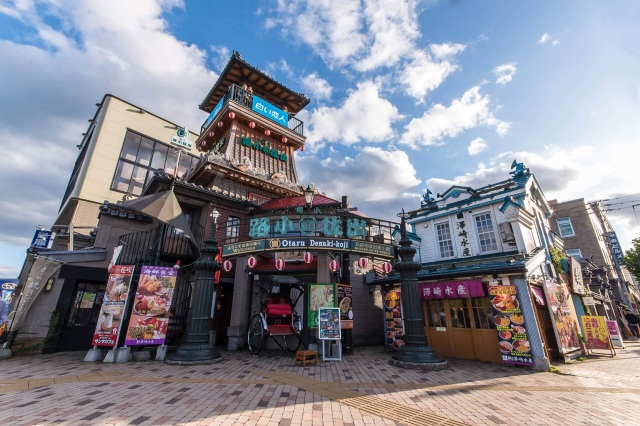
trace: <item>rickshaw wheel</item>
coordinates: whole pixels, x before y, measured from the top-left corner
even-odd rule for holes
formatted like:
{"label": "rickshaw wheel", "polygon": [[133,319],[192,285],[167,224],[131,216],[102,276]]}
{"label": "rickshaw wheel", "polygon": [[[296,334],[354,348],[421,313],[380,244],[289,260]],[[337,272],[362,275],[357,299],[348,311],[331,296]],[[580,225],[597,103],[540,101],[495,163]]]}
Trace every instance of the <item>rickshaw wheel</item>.
{"label": "rickshaw wheel", "polygon": [[249,325],[248,332],[248,346],[249,350],[252,355],[258,355],[262,348],[263,347],[265,331],[263,325],[262,319],[259,314],[255,314],[252,318]]}
{"label": "rickshaw wheel", "polygon": [[290,334],[292,335],[287,335],[283,336],[285,347],[288,353],[293,353],[297,352],[301,344],[301,341],[300,336],[295,334]]}

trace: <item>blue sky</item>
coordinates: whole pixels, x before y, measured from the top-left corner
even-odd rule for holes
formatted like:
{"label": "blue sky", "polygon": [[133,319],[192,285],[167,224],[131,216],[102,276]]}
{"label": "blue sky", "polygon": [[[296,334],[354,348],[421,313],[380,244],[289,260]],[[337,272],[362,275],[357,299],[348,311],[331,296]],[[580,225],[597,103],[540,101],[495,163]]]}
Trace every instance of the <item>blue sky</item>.
{"label": "blue sky", "polygon": [[454,184],[476,187],[506,179],[513,158],[525,163],[534,172],[548,199],[609,200],[609,216],[625,249],[631,248],[631,239],[640,236],[639,218],[640,188],[636,162],[640,135],[640,2],[564,1],[519,2],[356,0],[185,2],[179,0],[97,1],[0,1],[0,131],[6,151],[0,158],[1,197],[4,211],[0,218],[0,276],[16,276],[36,225],[51,223],[59,206],[81,138],[97,102],[108,92],[196,131],[207,116],[197,108],[234,50],[282,83],[309,96],[313,100],[299,117],[306,123],[307,147],[296,159],[302,183],[314,183],[330,197],[349,195],[350,202],[372,216],[393,219],[398,211],[419,208],[421,195],[429,188],[435,194]]}

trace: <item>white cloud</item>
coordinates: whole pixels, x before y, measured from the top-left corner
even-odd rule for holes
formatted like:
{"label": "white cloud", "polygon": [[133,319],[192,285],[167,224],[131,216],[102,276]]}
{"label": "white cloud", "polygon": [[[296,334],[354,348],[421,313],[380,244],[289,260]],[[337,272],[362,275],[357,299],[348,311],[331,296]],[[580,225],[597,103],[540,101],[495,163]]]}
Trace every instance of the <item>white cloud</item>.
{"label": "white cloud", "polygon": [[296,40],[309,46],[331,69],[350,65],[353,69],[363,72],[396,65],[407,55],[416,50],[416,41],[420,38],[418,0],[371,0],[364,2],[357,0],[310,0],[306,2],[291,2],[279,1],[274,14],[265,21],[265,27],[269,29],[278,28],[289,40]]}
{"label": "white cloud", "polygon": [[318,76],[318,74],[314,72],[300,79],[301,84],[306,90],[310,92],[311,98],[315,100],[330,99],[331,97],[333,88],[331,86],[328,81]]}
{"label": "white cloud", "polygon": [[350,204],[356,206],[362,211],[371,216],[397,221],[396,215],[406,203],[402,198],[418,198],[406,193],[422,182],[416,176],[416,171],[405,152],[398,150],[386,150],[379,147],[366,146],[354,157],[343,157],[336,151],[332,150],[328,158],[321,160],[314,156],[303,156],[296,158],[301,182],[308,182],[312,180],[318,187],[327,191],[327,196],[340,200],[342,195],[349,195]]}
{"label": "white cloud", "polygon": [[306,144],[312,151],[316,151],[329,142],[352,145],[364,140],[370,143],[387,141],[395,136],[392,124],[404,117],[398,113],[397,108],[387,100],[380,97],[380,84],[370,81],[365,81],[357,84],[357,89],[350,92],[342,104],[338,107],[322,106],[311,111],[304,110],[299,114],[299,118],[306,122],[309,130]]}
{"label": "white cloud", "polygon": [[264,22],[267,29],[279,27],[285,36],[291,40],[298,39],[312,48],[330,67],[343,65],[362,49],[365,45],[365,36],[361,33],[363,22],[360,0],[311,0],[307,2],[291,2],[279,1],[274,15]]}
{"label": "white cloud", "polygon": [[428,92],[433,90],[440,86],[447,76],[460,68],[451,62],[453,56],[461,52],[465,49],[465,45],[448,43],[447,44],[429,45],[430,55],[429,51],[417,50],[412,54],[412,58],[404,66],[400,74],[399,82],[405,87],[406,94],[415,98],[421,103],[424,99]]}
{"label": "white cloud", "polygon": [[507,83],[511,82],[517,70],[515,63],[508,63],[496,67],[491,71],[496,77],[496,84],[506,85]]}
{"label": "white cloud", "polygon": [[[181,1],[139,1],[134,3],[124,0],[105,2],[67,1],[51,0],[40,2],[16,2],[0,9],[4,19],[19,19],[29,36],[16,41],[0,40],[0,56],[11,60],[0,61],[0,81],[12,84],[0,84],[0,109],[3,113],[0,129],[1,134],[12,135],[11,150],[0,157],[0,177],[3,183],[4,214],[0,216],[0,227],[3,231],[3,241],[21,250],[28,245],[35,226],[51,224],[57,210],[78,152],[76,148],[88,126],[87,119],[93,116],[95,105],[107,93],[114,94],[190,128],[199,128],[206,114],[194,108],[215,81],[217,75],[206,69],[206,51],[177,39],[170,33],[162,16],[173,8],[184,6]],[[47,22],[56,22],[56,28],[49,26]]]}
{"label": "white cloud", "polygon": [[209,48],[213,55],[211,59],[211,62],[214,68],[215,69],[221,72],[229,60],[231,53],[228,47],[222,46],[211,45]]}
{"label": "white cloud", "polygon": [[487,146],[488,146],[486,141],[482,138],[478,137],[479,138],[476,138],[470,142],[467,149],[470,156],[476,155],[485,150],[486,150]]}
{"label": "white cloud", "polygon": [[547,44],[548,42],[552,42],[550,43],[555,46],[555,45],[559,44],[559,40],[557,39],[552,39],[551,35],[550,34],[545,32],[538,41],[537,43],[540,44]]}
{"label": "white cloud", "polygon": [[368,30],[367,37],[367,48],[363,58],[355,63],[355,69],[362,71],[367,71],[396,64],[405,54],[415,49],[414,43],[420,35],[418,23],[418,14],[416,10],[417,2],[412,0],[401,1],[397,0],[372,0],[365,2],[364,15]]}
{"label": "white cloud", "polygon": [[509,129],[510,123],[499,120],[495,117],[490,105],[491,100],[489,96],[480,94],[480,86],[474,86],[463,94],[461,98],[453,100],[449,107],[439,104],[434,105],[421,117],[414,118],[405,126],[405,130],[399,142],[415,149],[422,146],[438,145],[444,143],[445,137],[454,137],[469,129],[479,126],[495,127],[497,133],[502,137]]}

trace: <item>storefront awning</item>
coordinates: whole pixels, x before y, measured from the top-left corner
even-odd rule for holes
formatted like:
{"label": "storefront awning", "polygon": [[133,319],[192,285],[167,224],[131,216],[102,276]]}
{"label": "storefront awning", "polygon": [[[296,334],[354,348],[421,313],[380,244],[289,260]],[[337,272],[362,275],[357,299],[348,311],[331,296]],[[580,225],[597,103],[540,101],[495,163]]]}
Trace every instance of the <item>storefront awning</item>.
{"label": "storefront awning", "polygon": [[474,297],[481,297],[485,295],[481,279],[476,279],[472,280],[448,281],[419,284],[420,298],[424,300],[449,298],[447,299]]}

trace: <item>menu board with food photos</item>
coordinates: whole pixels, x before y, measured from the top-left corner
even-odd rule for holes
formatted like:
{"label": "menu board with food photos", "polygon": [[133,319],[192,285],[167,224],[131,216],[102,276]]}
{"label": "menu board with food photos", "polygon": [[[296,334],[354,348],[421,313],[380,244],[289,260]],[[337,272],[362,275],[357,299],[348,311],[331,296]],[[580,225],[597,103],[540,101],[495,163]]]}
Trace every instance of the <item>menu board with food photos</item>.
{"label": "menu board with food photos", "polygon": [[338,306],[340,310],[341,328],[344,329],[353,329],[353,322],[352,291],[352,287],[348,285],[338,284],[337,287],[337,300]]}
{"label": "menu board with food photos", "polygon": [[562,283],[558,284],[546,279],[544,288],[549,308],[550,315],[554,325],[554,331],[558,342],[559,352],[565,354],[580,350],[579,332],[577,315],[574,310],[573,304],[570,293],[565,284]]}
{"label": "menu board with food photos", "polygon": [[319,339],[324,340],[341,340],[340,312],[340,308],[331,308],[321,307],[319,310]]}
{"label": "menu board with food photos", "polygon": [[177,269],[170,267],[143,266],[140,277],[135,299],[133,305],[125,342],[127,346],[164,344],[169,320],[169,311],[177,277]]}
{"label": "menu board with food photos", "polygon": [[392,290],[383,295],[385,322],[386,348],[387,350],[396,351],[404,344],[404,331],[402,315],[401,298],[401,294],[400,290]]}
{"label": "menu board with food photos", "polygon": [[122,315],[124,311],[130,284],[134,269],[133,265],[112,265],[109,269],[109,275],[101,308],[93,338],[93,345],[98,346],[115,347],[122,320]]}
{"label": "menu board with food photos", "polygon": [[533,366],[533,360],[530,351],[530,344],[527,334],[526,326],[524,317],[520,308],[520,303],[517,297],[517,290],[515,286],[511,285],[489,286],[489,294],[491,298],[491,302],[494,315],[494,321],[498,334],[498,339],[499,349],[502,355],[502,360],[504,364],[511,364]]}

